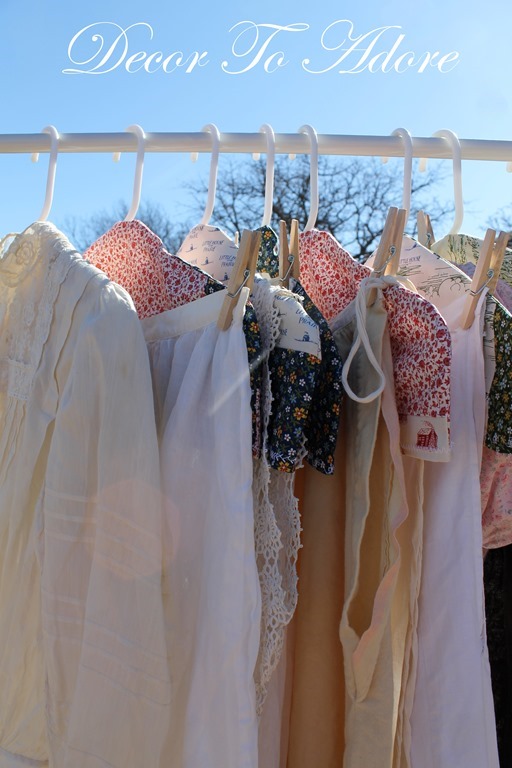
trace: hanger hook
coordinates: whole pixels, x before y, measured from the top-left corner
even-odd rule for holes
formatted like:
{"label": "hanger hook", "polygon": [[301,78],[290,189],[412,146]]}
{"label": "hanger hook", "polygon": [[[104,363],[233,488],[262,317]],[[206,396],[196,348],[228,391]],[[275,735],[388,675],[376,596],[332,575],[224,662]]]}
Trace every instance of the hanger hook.
{"label": "hanger hook", "polygon": [[306,124],[299,128],[299,132],[308,135],[311,144],[310,153],[310,211],[308,220],[304,231],[308,231],[314,228],[318,217],[319,203],[318,174],[318,136],[316,130],[310,125]]}
{"label": "hanger hook", "polygon": [[411,206],[412,176],[413,152],[413,146],[412,137],[409,131],[403,128],[397,128],[392,133],[393,136],[401,137],[404,149],[404,180],[403,187],[402,208],[407,211],[407,216],[408,218]]}
{"label": "hanger hook", "polygon": [[131,206],[124,220],[125,221],[131,221],[134,219],[140,204],[145,150],[145,133],[140,125],[135,124],[128,127],[127,132],[133,133],[137,138],[137,154],[133,193]]}
{"label": "hanger hook", "polygon": [[56,172],[57,159],[59,147],[59,134],[55,126],[51,125],[44,127],[42,132],[50,135],[51,143],[48,172],[45,199],[42,211],[38,221],[46,221],[52,206]]}
{"label": "hanger hook", "polygon": [[262,227],[269,226],[271,221],[273,206],[274,182],[275,154],[275,134],[273,128],[268,124],[263,124],[260,128],[260,132],[265,133],[267,141],[267,156],[265,182],[265,204],[262,222]]}
{"label": "hanger hook", "polygon": [[203,127],[202,131],[210,133],[212,138],[212,144],[210,170],[209,177],[207,203],[200,225],[205,225],[209,222],[213,212],[215,201],[217,181],[217,176],[220,148],[220,132],[215,124],[211,123]]}
{"label": "hanger hook", "polygon": [[453,162],[453,176],[455,209],[455,218],[449,234],[457,234],[460,230],[464,215],[463,195],[462,184],[461,151],[460,142],[457,135],[453,131],[446,129],[442,129],[433,134],[434,137],[444,138],[449,144],[451,149]]}

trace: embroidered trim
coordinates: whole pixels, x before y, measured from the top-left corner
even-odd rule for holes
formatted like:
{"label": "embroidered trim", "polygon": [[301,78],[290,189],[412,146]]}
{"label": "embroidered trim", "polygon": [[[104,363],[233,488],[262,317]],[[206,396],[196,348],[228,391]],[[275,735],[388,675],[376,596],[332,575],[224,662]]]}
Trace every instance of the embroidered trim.
{"label": "embroidered trim", "polygon": [[[268,461],[268,430],[273,401],[269,360],[269,356],[279,340],[280,330],[279,312],[274,301],[274,294],[279,290],[265,280],[256,280],[252,297],[260,326],[263,350],[262,365],[262,413],[263,443],[262,456],[254,462],[253,492],[255,523],[255,546],[262,597],[262,615],[259,653],[255,671],[257,714],[261,715],[270,680],[279,662],[284,644],[284,631],[292,616],[297,601],[296,572],[290,576],[291,564],[295,565],[300,544],[300,520],[297,501],[293,495],[293,474],[287,475],[271,470]],[[273,494],[272,489],[280,487],[280,476],[287,478],[291,492]]]}
{"label": "embroidered trim", "polygon": [[[8,360],[7,395],[24,401],[28,399],[34,376],[39,366],[43,350],[49,335],[55,301],[59,290],[75,258],[81,258],[68,241],[52,224],[37,221],[16,238],[10,246],[0,264],[0,302],[8,319],[4,337],[0,340],[2,360]],[[26,279],[33,272],[32,279]]]}

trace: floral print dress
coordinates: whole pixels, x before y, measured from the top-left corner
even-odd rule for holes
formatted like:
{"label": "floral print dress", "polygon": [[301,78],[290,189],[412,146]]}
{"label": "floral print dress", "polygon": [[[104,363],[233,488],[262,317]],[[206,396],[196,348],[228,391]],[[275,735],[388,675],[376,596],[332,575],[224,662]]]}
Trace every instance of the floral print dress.
{"label": "floral print dress", "polygon": [[[448,461],[450,457],[450,386],[451,340],[449,331],[440,313],[429,301],[399,285],[390,285],[384,292],[384,304],[387,312],[393,362],[395,394],[400,424],[402,450],[409,455],[431,461]],[[360,282],[371,274],[371,270],[355,261],[328,232],[313,230],[299,234],[301,283],[329,323],[356,298]]]}

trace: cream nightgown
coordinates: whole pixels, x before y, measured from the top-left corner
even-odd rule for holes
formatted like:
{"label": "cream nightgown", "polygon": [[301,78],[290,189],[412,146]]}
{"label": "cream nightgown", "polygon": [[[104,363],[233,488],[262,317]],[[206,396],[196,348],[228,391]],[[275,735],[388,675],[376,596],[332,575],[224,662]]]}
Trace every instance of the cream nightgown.
{"label": "cream nightgown", "polygon": [[229,330],[220,331],[216,323],[225,296],[220,292],[142,320],[150,357],[161,446],[162,487],[164,492],[166,528],[165,582],[169,659],[173,682],[173,709],[168,743],[162,768],[254,768],[258,767],[256,697],[253,677],[260,640],[261,598],[254,546],[250,390],[245,339],[242,324],[248,289],[243,289]]}
{"label": "cream nightgown", "polygon": [[162,523],[158,451],[148,356],[140,324],[128,295],[80,257],[64,236],[52,224],[37,222],[14,240],[0,264],[0,767],[107,768],[157,768],[170,717],[170,691],[161,587],[162,567]]}

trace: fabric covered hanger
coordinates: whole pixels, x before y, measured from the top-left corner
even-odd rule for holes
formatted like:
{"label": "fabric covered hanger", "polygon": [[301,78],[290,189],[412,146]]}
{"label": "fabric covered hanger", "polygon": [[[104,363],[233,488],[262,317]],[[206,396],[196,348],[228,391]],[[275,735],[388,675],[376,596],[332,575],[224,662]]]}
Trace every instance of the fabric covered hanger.
{"label": "fabric covered hanger", "polygon": [[[383,292],[393,353],[393,364],[395,372],[395,388],[400,424],[402,450],[412,456],[429,460],[447,461],[449,457],[450,369],[449,360],[442,349],[451,347],[449,333],[441,315],[425,299],[395,283],[387,287]],[[336,240],[330,233],[313,230],[300,233],[301,283],[322,314],[330,323],[357,298],[360,283],[373,274],[369,266],[358,263]],[[438,439],[436,450],[426,449],[417,444],[417,433],[423,426],[424,416],[435,422]],[[419,368],[414,361],[421,359],[429,362]],[[432,399],[432,387],[436,389],[436,401]]]}
{"label": "fabric covered hanger", "polygon": [[140,319],[146,318],[191,302],[208,294],[223,289],[223,285],[201,269],[168,252],[161,239],[140,221],[134,218],[140,201],[144,158],[144,130],[139,126],[131,126],[128,130],[137,135],[138,147],[132,200],[130,209],[125,220],[117,223],[86,250],[83,256],[113,280],[127,290],[133,301]]}
{"label": "fabric covered hanger", "polygon": [[[162,240],[141,221],[134,219],[130,221],[120,221],[91,245],[83,256],[129,293],[134,303],[138,316],[142,320],[190,303],[216,292],[225,290],[225,286],[202,269],[175,255],[168,252]],[[261,441],[259,407],[259,381],[258,358],[261,347],[258,324],[253,308],[247,305],[244,317],[244,331],[247,341],[252,396],[253,418],[253,456],[259,455]],[[139,185],[142,179],[142,164],[138,162],[134,187],[134,197],[140,197]]]}
{"label": "fabric covered hanger", "polygon": [[265,177],[265,189],[264,212],[259,230],[261,239],[257,267],[257,271],[267,275],[272,279],[278,277],[279,273],[278,250],[277,246],[278,238],[271,226],[271,220],[273,208],[275,156],[275,135],[272,127],[268,124],[263,124],[259,130],[266,135],[267,145],[267,155]]}
{"label": "fabric covered hanger", "polygon": [[238,248],[234,241],[220,228],[209,224],[214,208],[215,202],[220,145],[220,134],[216,124],[210,123],[202,129],[211,135],[212,146],[207,199],[204,213],[199,224],[193,227],[187,235],[176,254],[191,264],[202,268],[213,277],[223,283],[227,284],[237,256]]}
{"label": "fabric covered hanger", "polygon": [[[461,316],[464,301],[469,295],[471,288],[471,279],[445,256],[431,250],[405,234],[402,240],[398,275],[410,281],[418,293],[432,303],[445,318],[457,311]],[[485,329],[483,338],[487,392],[493,383],[495,364],[495,349],[493,323],[494,302],[485,316]],[[372,265],[373,257],[366,264]]]}

